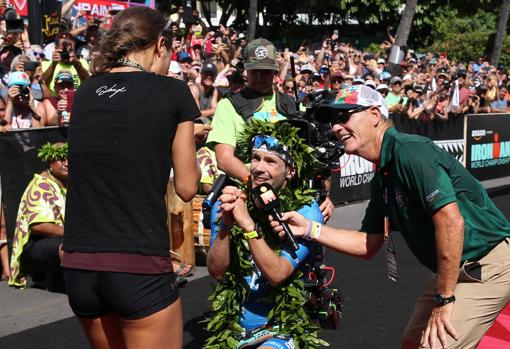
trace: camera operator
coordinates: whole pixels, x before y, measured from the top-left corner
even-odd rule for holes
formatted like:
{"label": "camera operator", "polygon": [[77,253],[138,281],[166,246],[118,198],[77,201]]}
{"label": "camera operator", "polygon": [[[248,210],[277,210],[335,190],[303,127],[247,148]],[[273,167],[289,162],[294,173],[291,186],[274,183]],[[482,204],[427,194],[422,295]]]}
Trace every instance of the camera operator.
{"label": "camera operator", "polygon": [[[283,217],[295,235],[313,239],[339,252],[363,258],[372,258],[385,243],[389,279],[398,282],[397,261],[391,232],[399,230],[418,261],[433,272],[418,300],[404,334],[402,348],[436,348],[465,349],[474,348],[510,298],[510,224],[490,199],[485,189],[456,159],[424,137],[399,133],[388,119],[387,107],[381,95],[363,86],[355,86],[339,95],[336,101],[318,110],[317,117],[323,121],[329,121],[336,136],[344,144],[346,153],[360,156],[376,164],[378,169],[372,181],[371,196],[360,231],[324,227],[310,231],[311,221],[296,213],[285,213]],[[273,226],[276,231],[283,230],[276,221]]]}
{"label": "camera operator", "polygon": [[9,73],[8,90],[8,96],[7,100],[5,120],[7,128],[15,129],[26,128],[33,128],[44,127],[46,124],[46,120],[36,113],[36,109],[35,101],[30,86],[31,82],[27,73],[19,71]]}
{"label": "camera operator", "polygon": [[[220,299],[223,306],[218,305],[213,310],[211,321],[222,323],[213,330],[207,344],[226,348],[225,342],[237,341],[237,348],[282,348],[307,347],[300,335],[299,329],[313,332],[309,315],[295,310],[302,310],[302,302],[298,301],[283,305],[277,303],[276,298],[287,292],[303,294],[303,284],[299,285],[300,274],[297,270],[303,270],[305,261],[312,261],[313,246],[304,240],[297,240],[298,248],[295,252],[285,241],[281,241],[272,231],[265,213],[259,210],[260,203],[255,202],[252,196],[254,189],[262,184],[269,184],[285,206],[293,206],[308,218],[322,220],[322,215],[318,205],[309,193],[304,200],[295,196],[296,191],[306,192],[308,180],[312,178],[316,160],[311,154],[312,150],[302,139],[297,140],[291,135],[298,130],[285,123],[273,123],[253,121],[245,129],[238,142],[245,149],[240,156],[245,162],[250,162],[250,180],[243,189],[229,186],[224,189],[213,211],[221,205],[220,218],[212,217],[211,244],[207,259],[208,272],[216,279],[220,280],[213,296],[213,305]],[[231,331],[226,338],[216,334],[235,327],[243,327],[243,335]],[[234,298],[240,300],[236,309],[227,309]],[[301,170],[297,176],[297,162],[293,159],[299,159]],[[246,245],[240,255],[237,247],[241,245]],[[281,329],[291,326],[290,334]],[[247,292],[247,296],[243,297],[241,292]],[[277,287],[285,283],[286,287]],[[224,315],[228,311],[235,313]]]}
{"label": "camera operator", "polygon": [[[206,145],[210,148],[214,149],[218,163],[218,167],[231,177],[242,180],[250,175],[249,171],[243,162],[236,157],[236,139],[244,127],[247,120],[252,118],[260,120],[274,122],[285,119],[287,115],[296,115],[296,108],[294,98],[278,91],[273,90],[273,78],[278,73],[277,54],[275,46],[266,39],[260,38],[252,41],[246,46],[244,61],[244,65],[247,75],[247,86],[240,92],[223,99],[218,102],[212,123],[213,129],[209,134]],[[320,206],[327,222],[334,209],[332,201],[328,198]],[[239,113],[242,109],[243,115]]]}
{"label": "camera operator", "polygon": [[62,34],[57,42],[57,46],[53,54],[51,62],[42,62],[43,74],[41,79],[43,80],[50,89],[53,94],[54,92],[54,88],[55,76],[62,70],[66,70],[70,71],[73,77],[76,89],[81,83],[89,77],[89,65],[85,59],[80,59],[75,53],[75,42],[69,34]]}

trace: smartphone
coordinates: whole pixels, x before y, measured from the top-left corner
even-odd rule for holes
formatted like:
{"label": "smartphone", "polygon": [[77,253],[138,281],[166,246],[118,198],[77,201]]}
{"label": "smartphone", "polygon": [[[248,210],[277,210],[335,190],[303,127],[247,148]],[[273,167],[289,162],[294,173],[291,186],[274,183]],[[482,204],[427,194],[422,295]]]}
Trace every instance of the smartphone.
{"label": "smartphone", "polygon": [[333,32],[333,35],[337,36],[338,39],[338,31],[336,28]]}
{"label": "smartphone", "polygon": [[74,100],[75,91],[73,90],[69,91],[64,92],[66,93],[66,95],[67,104],[66,111],[71,113]]}

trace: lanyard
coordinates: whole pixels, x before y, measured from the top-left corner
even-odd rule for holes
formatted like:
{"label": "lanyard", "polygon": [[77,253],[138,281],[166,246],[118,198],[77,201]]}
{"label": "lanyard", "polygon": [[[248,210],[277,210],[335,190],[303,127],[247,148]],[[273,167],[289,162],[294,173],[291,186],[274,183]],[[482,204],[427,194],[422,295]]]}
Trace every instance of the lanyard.
{"label": "lanyard", "polygon": [[387,275],[389,280],[395,283],[399,283],[399,278],[397,266],[396,251],[393,239],[392,237],[389,216],[390,207],[389,202],[389,192],[388,188],[389,176],[387,170],[383,170],[383,191],[384,213],[384,238],[386,250]]}

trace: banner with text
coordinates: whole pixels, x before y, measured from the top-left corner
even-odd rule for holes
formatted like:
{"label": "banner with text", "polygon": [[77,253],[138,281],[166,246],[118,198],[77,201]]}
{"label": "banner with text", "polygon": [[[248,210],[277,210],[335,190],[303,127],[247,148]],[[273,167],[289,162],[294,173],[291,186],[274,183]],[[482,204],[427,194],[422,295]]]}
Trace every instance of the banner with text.
{"label": "banner with text", "polygon": [[60,17],[62,5],[62,0],[42,0],[41,4],[42,18],[42,25],[43,39],[45,44],[53,42],[57,37],[59,33],[60,23]]}
{"label": "banner with text", "polygon": [[97,0],[76,0],[74,6],[74,10],[79,11],[86,11],[91,16],[100,18],[108,15],[110,10],[123,10],[129,7],[129,4],[126,2],[117,1]]}
{"label": "banner with text", "polygon": [[510,175],[510,114],[491,114],[481,115],[467,115],[466,126],[466,167],[477,179],[482,180],[497,178]]}

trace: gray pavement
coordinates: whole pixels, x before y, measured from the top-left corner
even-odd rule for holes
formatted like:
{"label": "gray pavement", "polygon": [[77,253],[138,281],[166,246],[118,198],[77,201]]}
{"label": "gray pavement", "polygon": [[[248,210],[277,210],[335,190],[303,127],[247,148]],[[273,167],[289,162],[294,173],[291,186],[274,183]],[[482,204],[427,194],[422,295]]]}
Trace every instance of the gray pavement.
{"label": "gray pavement", "polygon": [[[387,331],[389,317],[398,316],[400,323],[390,325],[397,328],[397,333],[403,327],[414,298],[421,288],[422,276],[426,271],[422,268],[414,269],[416,262],[411,258],[404,258],[401,264],[405,275],[407,266],[414,266],[409,270],[407,279],[408,285],[404,281],[400,287],[400,291],[391,291],[395,288],[385,284],[379,288],[379,284],[384,283],[385,273],[384,261],[380,256],[369,264],[349,257],[338,259],[334,256],[339,281],[343,289],[350,293],[346,300],[351,302],[350,315],[352,319],[347,319],[346,328],[343,332],[342,338],[349,340],[349,321],[354,322],[353,312],[364,318],[372,317],[371,322],[380,321],[374,330]],[[73,317],[65,295],[52,293],[37,289],[30,289],[20,290],[9,288],[5,282],[0,282],[0,347],[11,342],[3,337],[12,338],[14,334],[51,324],[58,329],[71,326],[73,330],[77,330],[77,324],[59,326],[59,321]],[[330,223],[333,226],[341,226],[347,228],[359,228],[367,202],[360,202],[349,205],[337,207]],[[383,311],[380,305],[374,304],[372,309],[366,298],[357,292],[361,288],[372,289],[376,283],[380,292],[379,297],[386,298],[386,302],[393,301],[387,296],[398,297],[404,294],[409,298],[405,301],[396,298],[393,305],[402,307],[402,311],[397,315],[391,314],[391,310]],[[190,302],[197,303],[200,298],[206,299],[210,289],[205,289],[203,294],[186,294],[187,290],[191,290],[195,282],[199,283],[201,288],[207,272],[205,267],[197,267],[194,275],[182,290],[183,299],[186,313],[186,298]],[[197,309],[195,313],[187,315],[194,318],[187,320],[190,324],[191,328],[185,336],[185,340],[193,342],[194,334],[198,321],[207,309]],[[484,182],[488,189],[504,186],[510,186],[510,176],[505,178]],[[345,348],[369,348],[367,341],[370,337],[360,337],[360,343],[357,347],[352,341],[347,343]],[[83,346],[77,345],[71,340],[71,344],[59,347],[68,347],[72,345],[74,349],[85,347],[84,337],[76,339]],[[25,346],[19,345],[11,348],[31,348],[36,342]],[[403,241],[395,241],[401,250],[406,249],[402,245]],[[371,275],[376,271],[379,279],[371,279]],[[359,278],[367,282],[366,286],[353,278]],[[200,347],[194,344],[185,347],[194,348]],[[50,348],[50,346],[43,345],[38,347]],[[333,332],[329,332],[327,336],[333,336]],[[204,302],[201,307],[208,307]],[[344,347],[336,344],[335,348]],[[47,336],[55,336],[54,332]],[[392,346],[378,346],[382,348]],[[346,270],[347,266],[352,269]],[[390,336],[395,337],[394,333]]]}

